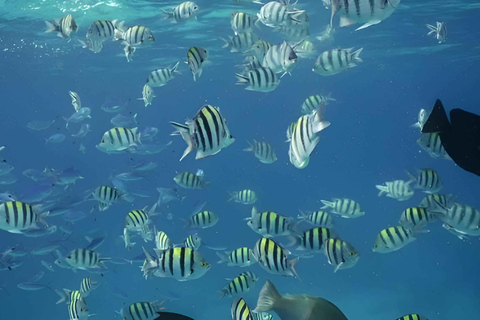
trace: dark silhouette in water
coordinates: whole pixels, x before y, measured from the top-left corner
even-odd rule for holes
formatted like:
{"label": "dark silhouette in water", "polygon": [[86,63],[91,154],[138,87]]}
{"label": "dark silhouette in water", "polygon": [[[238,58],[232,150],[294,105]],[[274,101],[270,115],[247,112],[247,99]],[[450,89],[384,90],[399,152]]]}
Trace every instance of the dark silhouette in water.
{"label": "dark silhouette in water", "polygon": [[182,315],[174,313],[168,312],[158,312],[159,316],[159,317],[154,320],[194,320],[194,319],[187,316]]}
{"label": "dark silhouette in water", "polygon": [[480,116],[460,109],[454,109],[450,111],[450,121],[449,121],[441,101],[437,99],[434,107],[427,121],[423,127],[422,133],[431,133],[438,132],[441,140],[442,145],[449,156],[456,164],[465,170],[480,176]]}

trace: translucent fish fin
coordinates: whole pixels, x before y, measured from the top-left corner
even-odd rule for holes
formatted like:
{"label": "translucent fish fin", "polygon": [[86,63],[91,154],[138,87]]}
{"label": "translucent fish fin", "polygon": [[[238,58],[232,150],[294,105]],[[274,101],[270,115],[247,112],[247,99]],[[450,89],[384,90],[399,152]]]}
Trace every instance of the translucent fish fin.
{"label": "translucent fish fin", "polygon": [[257,312],[261,312],[273,310],[280,301],[282,297],[274,285],[271,281],[267,280],[265,284],[262,288],[260,292],[256,308],[252,311]]}
{"label": "translucent fish fin", "polygon": [[382,21],[380,20],[372,20],[374,21],[370,21],[366,23],[359,27],[360,28],[355,29],[355,31],[361,30],[366,28],[380,23]]}

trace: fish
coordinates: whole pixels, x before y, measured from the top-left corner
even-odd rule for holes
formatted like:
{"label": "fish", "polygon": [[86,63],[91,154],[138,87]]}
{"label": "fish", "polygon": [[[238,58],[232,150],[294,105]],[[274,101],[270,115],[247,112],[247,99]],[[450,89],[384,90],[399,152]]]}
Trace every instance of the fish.
{"label": "fish", "polygon": [[10,173],[14,168],[13,166],[5,162],[7,160],[3,160],[3,162],[0,162],[0,176],[3,175]]}
{"label": "fish", "polygon": [[55,271],[52,264],[49,263],[43,260],[41,260],[41,262],[42,266],[43,266],[48,270],[52,272],[54,272]]}
{"label": "fish", "polygon": [[80,128],[78,132],[75,134],[71,134],[72,137],[79,138],[83,138],[91,131],[90,129],[90,125],[87,123],[82,123]]}
{"label": "fish", "polygon": [[48,33],[53,32],[57,32],[57,35],[62,38],[70,38],[77,31],[78,27],[75,20],[71,14],[68,14],[68,15],[58,20],[45,21],[45,22],[47,29],[45,32]]}
{"label": "fish", "polygon": [[433,109],[429,117],[422,130],[422,133],[427,133],[438,132],[443,147],[449,156],[458,166],[467,171],[480,176],[480,150],[478,147],[480,144],[480,116],[460,109],[454,109],[450,111],[450,123],[447,117],[444,107],[440,100],[437,100]]}
{"label": "fish", "polygon": [[323,298],[306,295],[286,295],[282,296],[277,290],[274,284],[268,279],[260,292],[256,308],[252,311],[257,312],[273,311],[278,315],[281,320],[321,320],[347,320],[347,318],[339,308],[331,302]]}
{"label": "fish", "polygon": [[411,178],[410,182],[415,182],[413,187],[421,190],[426,193],[433,194],[438,193],[443,187],[443,183],[440,177],[437,172],[429,168],[425,168],[427,169],[422,169],[418,171],[416,176],[409,174]]}
{"label": "fish", "polygon": [[443,222],[442,227],[461,240],[467,240],[469,239],[467,236],[468,234],[462,231],[460,231],[458,230],[446,223],[444,223]]}
{"label": "fish", "polygon": [[232,320],[252,320],[252,311],[251,311],[243,298],[236,298],[232,303],[231,308],[231,312]]}
{"label": "fish", "polygon": [[255,157],[259,159],[260,161],[261,162],[267,164],[271,164],[277,160],[277,158],[274,150],[272,146],[269,144],[265,142],[258,142],[255,140],[251,143],[247,141],[249,145],[250,146],[242,151],[253,152],[254,152]]}
{"label": "fish", "polygon": [[152,88],[147,84],[145,84],[142,90],[142,98],[138,98],[138,100],[143,100],[145,104],[145,107],[147,107],[152,104],[153,98],[155,98],[154,92]]}
{"label": "fish", "polygon": [[130,100],[129,98],[129,100],[122,104],[116,104],[110,105],[110,102],[104,103],[101,107],[102,111],[106,112],[107,113],[117,113],[122,111],[128,103]]}
{"label": "fish", "polygon": [[274,316],[266,312],[253,312],[252,310],[251,314],[252,316],[252,320],[272,320]]}
{"label": "fish", "polygon": [[173,179],[176,184],[183,188],[188,189],[196,189],[198,190],[203,189],[211,183],[204,180],[204,175],[203,170],[198,170],[196,174],[191,173],[186,171],[180,173],[176,176]]}
{"label": "fish", "polygon": [[114,40],[117,20],[97,20],[92,23],[87,31],[86,38],[92,41],[100,42],[100,43],[109,39]]}
{"label": "fish", "polygon": [[334,267],[334,273],[341,269],[351,268],[356,265],[360,257],[359,253],[355,247],[349,243],[341,239],[337,238],[330,238],[325,241],[324,246],[324,252],[328,259],[329,264]]}
{"label": "fish", "polygon": [[469,205],[453,202],[449,198],[445,206],[436,200],[434,200],[433,206],[429,208],[430,212],[440,219],[446,224],[457,231],[467,235],[476,236],[480,236],[480,210],[477,209]]}
{"label": "fish", "polygon": [[222,298],[227,297],[232,297],[245,294],[253,288],[254,288],[255,284],[258,280],[254,273],[248,271],[240,274],[229,282],[228,285],[223,288],[220,292]]}
{"label": "fish", "polygon": [[73,167],[69,167],[57,175],[57,179],[55,183],[58,185],[64,185],[75,184],[77,180],[82,179],[84,179],[79,170],[78,170]]}
{"label": "fish", "polygon": [[236,73],[237,81],[236,85],[246,85],[245,90],[255,91],[260,92],[270,92],[274,90],[279,86],[280,80],[277,76],[273,70],[267,67],[259,67],[254,69],[248,70],[245,74]]}
{"label": "fish", "polygon": [[221,48],[230,48],[230,52],[234,53],[237,52],[246,52],[250,50],[254,44],[260,40],[260,39],[255,33],[251,32],[246,32],[244,33],[240,33],[229,37],[229,40],[223,38],[219,38],[226,43]]}
{"label": "fish", "polygon": [[445,22],[440,22],[436,21],[436,26],[429,24],[426,25],[429,30],[428,36],[432,36],[437,39],[439,44],[444,43],[446,40],[447,34],[447,30]]}
{"label": "fish", "polygon": [[145,262],[142,268],[145,279],[151,276],[155,277],[172,278],[181,281],[185,281],[197,279],[205,275],[211,267],[211,266],[203,257],[199,252],[189,248],[179,247],[163,251],[156,260],[144,249],[143,249],[146,256]]}
{"label": "fish", "polygon": [[148,213],[144,210],[140,210],[136,209],[130,211],[125,219],[125,227],[128,231],[132,232],[133,231],[141,233],[142,237],[145,241],[145,242],[149,241],[153,239],[153,235],[149,227],[150,222],[149,215],[153,213],[156,206],[156,204]]}
{"label": "fish", "polygon": [[271,211],[267,211],[260,213],[257,210],[254,206],[251,211],[251,217],[247,224],[252,230],[261,235],[265,237],[270,237],[286,235],[290,235],[293,231],[293,224],[290,218],[288,218]]}
{"label": "fish", "polygon": [[148,46],[155,42],[155,38],[150,29],[144,26],[137,25],[127,28],[124,27],[124,22],[122,21],[117,24],[115,29],[114,40],[122,40],[122,44],[127,45],[127,44],[134,47],[141,46]]}
{"label": "fish", "polygon": [[304,213],[300,210],[300,214],[297,218],[301,221],[305,221],[313,225],[320,227],[332,229],[334,225],[334,223],[333,219],[329,213],[325,211],[314,211],[308,214],[308,215]]}
{"label": "fish", "polygon": [[291,46],[284,40],[281,44],[277,45],[272,45],[266,53],[261,66],[270,68],[274,73],[280,73],[284,72],[282,76],[286,74],[290,74],[296,65],[298,61],[298,57],[295,51],[296,48],[301,42]]}
{"label": "fish", "polygon": [[72,104],[76,112],[78,112],[82,107],[81,100],[77,92],[69,91],[69,94],[72,100]]}
{"label": "fish", "polygon": [[[302,54],[305,58],[314,53],[308,51],[313,51],[313,46],[313,45],[308,39],[310,35],[310,23],[309,23],[307,14],[308,13],[304,12],[300,14],[297,14],[295,21],[291,19],[287,19],[286,24],[275,27],[274,31],[280,32],[284,34],[287,41],[304,41],[301,43],[309,43],[312,47],[312,48],[304,48]],[[295,53],[299,53],[297,49]],[[302,21],[305,19],[308,21]],[[303,15],[305,18],[302,18]]]}
{"label": "fish", "polygon": [[332,98],[330,93],[329,95],[325,96],[317,95],[312,95],[306,98],[302,104],[301,109],[302,113],[305,114],[310,114],[316,110],[320,109],[318,108],[324,108],[326,104],[327,105],[328,101],[336,101],[336,99]]}
{"label": "fish", "polygon": [[193,46],[189,49],[187,53],[187,62],[190,69],[193,75],[193,77],[194,81],[202,75],[203,71],[203,69],[207,61],[209,54],[208,50],[198,47]]}
{"label": "fish", "polygon": [[317,40],[322,43],[332,43],[334,40],[334,35],[335,29],[329,24],[328,24],[323,32],[321,32],[319,36],[316,37]]}
{"label": "fish", "polygon": [[231,192],[230,195],[231,196],[228,200],[228,201],[232,201],[243,204],[247,205],[254,204],[258,199],[258,197],[256,193],[252,190],[248,189],[243,189],[245,190]]}
{"label": "fish", "polygon": [[180,159],[180,161],[191,152],[197,148],[196,159],[199,159],[214,155],[232,144],[236,139],[231,135],[225,119],[221,114],[219,108],[208,105],[204,105],[198,112],[195,117],[184,125],[174,122],[169,123],[177,130],[171,135],[176,135],[180,134],[188,146]]}
{"label": "fish", "polygon": [[378,196],[382,196],[384,193],[388,197],[395,199],[399,201],[405,201],[409,199],[414,195],[414,191],[410,185],[413,181],[411,180],[407,182],[403,180],[393,180],[395,181],[385,182],[385,186],[383,185],[376,185],[376,187],[379,191]]}
{"label": "fish", "polygon": [[260,238],[256,243],[254,249],[254,255],[256,259],[264,270],[272,274],[276,274],[290,277],[294,277],[299,278],[296,272],[295,268],[298,258],[293,259],[289,259],[290,251],[283,248],[271,239],[267,238]]}
{"label": "fish", "polygon": [[216,252],[220,259],[217,263],[225,263],[229,266],[247,267],[257,263],[257,261],[253,253],[252,249],[246,247],[242,247],[232,251]]}
{"label": "fish", "polygon": [[362,23],[362,26],[358,27],[355,31],[357,31],[377,24],[389,17],[396,9],[400,3],[400,0],[331,0],[331,7],[332,11],[330,25],[333,26],[333,19],[336,13],[340,14],[340,27],[350,26],[358,23]]}
{"label": "fish", "polygon": [[337,74],[350,68],[356,67],[358,63],[364,61],[360,58],[360,54],[364,48],[361,48],[353,52],[352,53],[353,48],[343,49],[339,48],[326,51],[319,55],[312,70],[314,72],[320,75],[325,76],[331,76]]}
{"label": "fish", "polygon": [[196,19],[196,17],[200,8],[197,4],[191,1],[186,1],[173,8],[171,12],[161,9],[164,14],[166,15],[165,18],[171,20],[176,23],[185,21],[193,19]]}
{"label": "fish", "polygon": [[103,43],[102,41],[89,39],[88,38],[84,40],[78,39],[78,41],[82,46],[82,48],[87,49],[95,53],[99,53],[102,51],[103,47]]}
{"label": "fish", "polygon": [[396,251],[402,248],[415,240],[414,233],[412,229],[406,228],[402,226],[395,226],[384,229],[378,234],[373,247],[373,252],[384,253],[388,253]]}
{"label": "fish", "polygon": [[292,135],[297,123],[297,121],[295,121],[291,123],[288,127],[286,131],[286,135],[287,139],[285,142],[290,142],[291,140]]}
{"label": "fish", "polygon": [[66,262],[72,267],[77,269],[86,270],[94,268],[104,268],[103,263],[111,258],[100,258],[100,255],[96,252],[92,250],[84,249],[73,249],[65,259]]}
{"label": "fish", "polygon": [[53,291],[53,289],[46,285],[35,282],[24,282],[18,284],[17,287],[23,290],[30,291],[36,291],[41,290],[45,288],[49,289],[49,290]]}
{"label": "fish", "polygon": [[87,320],[89,316],[89,310],[86,301],[82,298],[78,298],[80,299],[71,300],[68,306],[68,308],[70,320]]}
{"label": "fish", "polygon": [[159,310],[164,309],[161,305],[161,303],[153,302],[137,302],[124,307],[123,307],[119,313],[123,320],[153,320],[157,318]]}
{"label": "fish", "polygon": [[141,134],[137,130],[138,128],[115,127],[105,132],[100,143],[96,147],[101,151],[107,153],[111,153],[127,151],[132,151],[137,145],[141,144]]}
{"label": "fish", "polygon": [[304,169],[309,163],[311,154],[315,148],[319,141],[319,137],[315,134],[330,126],[331,123],[323,118],[323,111],[321,108],[316,111],[308,115],[304,115],[297,120],[292,132],[289,149],[289,158],[291,163],[298,169]]}
{"label": "fish", "polygon": [[201,246],[202,244],[202,240],[198,234],[193,234],[195,235],[189,235],[184,241],[184,247],[189,248],[194,250],[198,250]]}
{"label": "fish", "polygon": [[188,226],[193,227],[198,227],[203,229],[212,227],[217,223],[219,219],[217,215],[214,213],[210,211],[205,210],[199,212],[192,215],[188,221]]}
{"label": "fish", "polygon": [[441,194],[431,194],[426,197],[420,202],[419,207],[422,207],[430,209],[430,208],[435,207],[435,202],[439,203],[442,207],[447,207],[449,202],[449,197],[445,195]]}
{"label": "fish", "polygon": [[401,317],[395,320],[428,320],[425,316],[418,314],[408,314],[406,315]]}
{"label": "fish", "polygon": [[[24,236],[36,238],[41,237],[55,233],[57,230],[57,226],[53,225],[46,228],[37,229],[33,229],[35,228],[25,230],[22,232]],[[43,255],[49,253],[55,249],[57,248],[52,249],[53,247],[48,248],[42,247],[44,248],[39,248],[31,251],[32,254],[37,255]]]}
{"label": "fish", "polygon": [[258,20],[259,19],[255,16],[249,15],[248,13],[240,12],[233,12],[230,16],[231,27],[235,34],[239,34],[253,31],[253,28]]}
{"label": "fish", "polygon": [[166,204],[172,201],[182,201],[186,197],[182,197],[178,194],[178,190],[174,189],[168,188],[157,187],[157,191],[159,192],[159,197],[157,203],[158,205],[162,204]]}
{"label": "fish", "polygon": [[295,17],[304,12],[302,10],[294,9],[291,5],[290,7],[289,1],[270,1],[261,7],[260,11],[257,14],[258,19],[265,25],[273,28],[284,25],[290,20],[302,22]]}
{"label": "fish", "polygon": [[91,109],[87,107],[82,107],[77,111],[72,114],[69,118],[64,118],[66,122],[66,128],[68,128],[69,124],[72,123],[78,123],[91,118]]}
{"label": "fish", "polygon": [[98,282],[89,277],[82,279],[80,286],[80,290],[82,298],[86,298],[90,293],[92,291],[98,288],[99,284]]}
{"label": "fish", "polygon": [[154,228],[156,250],[163,251],[168,250],[174,247],[173,243],[165,232],[161,231],[157,231]]}
{"label": "fish", "polygon": [[32,130],[39,131],[45,130],[49,128],[55,121],[55,120],[50,121],[34,120],[27,123],[27,128]]}
{"label": "fish", "polygon": [[159,129],[156,127],[145,127],[143,131],[141,132],[142,140],[153,140],[154,137],[159,133]]}
{"label": "fish", "polygon": [[252,54],[258,61],[263,62],[263,60],[266,54],[271,47],[272,45],[268,42],[264,40],[260,39],[254,43],[249,50],[245,51],[244,53],[248,54]]}
{"label": "fish", "polygon": [[420,109],[417,119],[418,119],[417,122],[412,125],[411,126],[411,127],[420,129],[420,133],[423,128],[423,127],[426,122],[429,115],[429,112],[422,108],[423,109]]}
{"label": "fish", "polygon": [[291,237],[291,241],[290,245],[297,245],[296,251],[297,250],[315,252],[324,252],[325,248],[324,246],[327,239],[338,238],[338,235],[332,229],[321,227],[317,227],[302,232],[302,233],[297,236]]}
{"label": "fish", "polygon": [[44,144],[50,144],[54,143],[54,144],[63,142],[64,140],[65,142],[66,136],[64,134],[58,133],[56,134],[54,134],[44,140],[47,142]]}
{"label": "fish", "polygon": [[404,210],[398,223],[406,228],[412,229],[416,229],[421,228],[425,226],[430,222],[436,221],[437,216],[429,211],[426,207],[412,207]]}
{"label": "fish", "polygon": [[448,160],[452,160],[446,151],[442,144],[439,133],[435,132],[430,133],[425,133],[417,140],[417,144],[434,159],[441,158]]}
{"label": "fish", "polygon": [[361,208],[359,204],[353,200],[345,198],[339,199],[334,197],[333,201],[320,200],[325,205],[320,209],[331,208],[332,212],[344,218],[357,218],[365,215],[365,212],[361,211]]}
{"label": "fish", "polygon": [[108,186],[100,186],[95,189],[93,193],[93,198],[98,201],[98,208],[100,212],[106,210],[113,204],[118,200],[121,198],[120,192],[116,189]]}
{"label": "fish", "polygon": [[179,63],[178,61],[172,68],[165,68],[157,69],[151,72],[150,73],[147,79],[147,84],[151,87],[158,87],[166,85],[169,81],[175,78],[175,75],[179,73],[177,70]]}
{"label": "fish", "polygon": [[48,226],[44,219],[48,216],[48,211],[43,213],[37,214],[35,209],[33,206],[23,202],[17,201],[8,201],[0,204],[0,229],[7,231],[11,233],[21,233],[26,230],[34,228],[38,228],[38,222]]}
{"label": "fish", "polygon": [[127,116],[120,114],[115,115],[110,121],[115,127],[130,127],[135,125],[138,124],[137,120],[136,118],[138,114],[136,112],[133,116],[131,115],[127,115]]}

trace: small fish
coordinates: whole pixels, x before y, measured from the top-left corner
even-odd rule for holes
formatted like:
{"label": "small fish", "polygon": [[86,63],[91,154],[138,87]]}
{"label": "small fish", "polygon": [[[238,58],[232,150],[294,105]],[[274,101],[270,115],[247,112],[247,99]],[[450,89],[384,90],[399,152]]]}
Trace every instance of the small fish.
{"label": "small fish", "polygon": [[143,100],[145,104],[145,107],[152,104],[153,98],[155,98],[154,92],[152,88],[147,84],[145,84],[142,90],[142,98],[138,98],[138,100]]}
{"label": "small fish", "polygon": [[272,146],[269,144],[265,142],[257,142],[255,139],[253,143],[248,142],[250,146],[242,151],[253,152],[254,152],[256,158],[257,158],[263,163],[267,164],[271,164],[277,160],[277,158],[274,150]]}
{"label": "small fish", "polygon": [[141,143],[141,137],[140,133],[137,133],[137,128],[132,128],[132,129],[121,127],[115,127],[105,132],[100,143],[96,147],[100,150],[107,153],[112,153],[126,151],[130,150],[134,147]]}
{"label": "small fish", "polygon": [[86,298],[90,293],[90,292],[98,288],[99,284],[97,281],[93,280],[89,277],[87,278],[82,279],[80,286],[81,297]]}
{"label": "small fish", "polygon": [[69,91],[69,94],[72,100],[72,104],[76,112],[78,112],[82,107],[81,100],[77,92]]}
{"label": "small fish", "polygon": [[292,245],[294,244],[298,246],[295,250],[304,250],[312,252],[323,252],[325,248],[324,247],[327,239],[331,239],[338,238],[338,236],[332,229],[321,227],[317,227],[304,231],[299,235],[295,237],[292,237]]}
{"label": "small fish", "polygon": [[155,242],[156,248],[157,250],[162,251],[168,250],[174,247],[173,243],[171,241],[166,233],[162,231],[156,231],[156,229],[154,230],[155,238]]}
{"label": "small fish", "polygon": [[[132,166],[131,167],[131,168],[133,172],[142,173],[149,172],[155,169],[158,165],[158,163],[145,160],[142,161]],[[142,133],[142,138],[144,138],[144,136]]]}
{"label": "small fish", "polygon": [[294,131],[297,124],[297,121],[293,121],[288,127],[286,131],[286,135],[287,139],[285,142],[290,142]]}
{"label": "small fish", "polygon": [[381,185],[376,185],[376,187],[379,191],[378,196],[382,196],[384,193],[388,197],[395,199],[399,201],[404,201],[410,199],[414,195],[414,191],[410,185],[413,181],[394,180],[395,181],[385,182],[385,186]]}
{"label": "small fish", "polygon": [[243,298],[237,298],[232,302],[231,309],[231,314],[232,320],[252,320],[252,313],[253,313],[248,306]]}
{"label": "small fish", "polygon": [[159,192],[158,204],[166,204],[172,201],[183,201],[184,197],[182,197],[178,194],[178,190],[174,189],[157,187],[157,191]]}
{"label": "small fish", "polygon": [[81,108],[77,111],[72,114],[69,118],[64,118],[66,122],[66,128],[68,128],[69,124],[72,123],[78,123],[91,118],[91,112],[90,108],[86,107],[82,107],[84,108]]}
{"label": "small fish", "polygon": [[230,194],[231,197],[227,200],[229,201],[234,200],[234,202],[241,203],[241,204],[250,205],[255,203],[258,199],[258,197],[256,193],[252,190],[248,189],[244,189],[244,190],[232,192]]}
{"label": "small fish", "polygon": [[136,121],[137,114],[136,112],[133,116],[131,115],[126,116],[121,114],[118,114],[113,117],[110,121],[115,127],[131,127],[139,123]]}
{"label": "small fish", "polygon": [[142,140],[153,140],[154,137],[159,133],[159,129],[156,127],[145,127],[143,131],[141,132]]}
{"label": "small fish", "polygon": [[249,50],[248,50],[243,53],[251,53],[258,61],[262,61],[263,63],[263,60],[266,54],[271,47],[272,45],[268,42],[264,40],[260,39],[254,43]]}
{"label": "small fish", "polygon": [[80,173],[80,171],[72,167],[71,167],[64,170],[60,173],[57,175],[57,179],[56,184],[60,185],[64,185],[75,184],[77,180],[82,179],[84,179]]}
{"label": "small fish", "polygon": [[419,207],[422,207],[430,209],[430,208],[435,207],[435,203],[437,203],[441,206],[443,207],[447,207],[449,202],[449,200],[447,196],[442,194],[431,194],[426,197],[420,202]]}
{"label": "small fish", "polygon": [[420,131],[421,132],[429,116],[429,111],[428,113],[425,109],[421,109],[419,112],[418,116],[418,120],[415,124],[411,125],[411,127],[418,128]]}
{"label": "small fish", "polygon": [[92,41],[101,42],[111,39],[112,40],[114,39],[117,20],[95,20],[90,26],[88,30],[86,35],[87,39]]}
{"label": "small fish", "polygon": [[357,218],[365,215],[365,212],[361,211],[361,208],[359,204],[353,200],[344,198],[342,199],[332,199],[333,201],[320,200],[325,205],[320,209],[331,208],[332,212],[344,218]]}
{"label": "small fish", "polygon": [[198,5],[191,1],[186,1],[173,8],[171,12],[161,9],[164,14],[166,15],[165,19],[169,19],[176,23],[185,21],[193,19],[196,19],[199,9],[200,9]]}
{"label": "small fish", "polygon": [[325,254],[327,256],[329,264],[335,267],[334,273],[341,269],[345,269],[350,268],[356,265],[360,257],[358,251],[349,243],[343,240],[336,238],[331,238],[326,240],[324,244]]}
{"label": "small fish", "polygon": [[153,239],[153,235],[149,228],[150,221],[149,218],[149,214],[153,213],[152,209],[148,213],[144,210],[140,210],[134,209],[129,212],[125,219],[125,227],[128,231],[132,232],[133,231],[141,233],[142,237],[145,241],[145,242],[149,241]]}
{"label": "small fish", "polygon": [[99,186],[101,187],[97,187],[93,193],[93,198],[98,201],[98,208],[100,212],[106,210],[121,197],[120,193],[117,189],[107,186]]}
{"label": "small fish", "polygon": [[317,51],[316,51],[314,46],[313,43],[307,40],[303,40],[300,45],[297,46],[295,51],[298,57],[305,58],[312,58],[317,55],[316,54]]}
{"label": "small fish", "polygon": [[[31,237],[36,238],[41,237],[55,233],[57,230],[57,226],[53,225],[54,226],[46,227],[48,228],[32,229],[26,230],[21,233],[27,237]],[[52,246],[48,248],[47,247],[39,248],[36,249],[31,251],[32,254],[37,255],[43,255],[48,253],[56,249],[56,247]]]}
{"label": "small fish", "polygon": [[434,159],[443,158],[448,160],[452,160],[444,148],[441,141],[439,133],[423,133],[421,137],[417,140],[417,144]]}
{"label": "small fish", "polygon": [[123,307],[120,312],[118,312],[121,316],[123,320],[156,320],[159,316],[158,311],[165,309],[160,305],[163,303],[151,302],[137,302],[130,305]]}
{"label": "small fish", "polygon": [[14,168],[13,166],[5,162],[5,159],[4,162],[0,162],[0,176],[3,175],[10,173]]}
{"label": "small fish", "polygon": [[318,74],[324,76],[329,76],[337,74],[350,68],[356,67],[358,62],[364,61],[359,56],[363,49],[361,48],[353,52],[352,53],[353,48],[343,49],[339,48],[326,51],[319,55],[312,70]]}
{"label": "small fish", "polygon": [[49,138],[44,139],[46,140],[46,144],[59,143],[65,141],[66,137],[64,134],[59,133],[51,135]]}
{"label": "small fish", "polygon": [[209,185],[211,183],[204,180],[204,175],[202,170],[198,170],[196,174],[184,171],[173,178],[176,184],[183,188],[190,189],[202,189]]}
{"label": "small fish", "polygon": [[395,320],[428,320],[425,316],[418,314],[408,314],[406,315],[401,317]]}
{"label": "small fish", "polygon": [[70,38],[77,31],[78,27],[73,16],[69,14],[69,15],[66,16],[58,20],[46,21],[45,22],[45,23],[47,27],[46,33],[55,32],[57,32],[57,35],[62,38]]}
{"label": "small fish", "polygon": [[41,290],[45,288],[49,289],[49,290],[53,291],[53,289],[46,285],[35,282],[25,282],[18,284],[17,287],[23,290],[30,291],[36,291]]}
{"label": "small fish", "polygon": [[237,85],[246,85],[245,90],[255,91],[260,92],[270,92],[274,90],[279,86],[280,80],[275,73],[270,68],[266,67],[260,67],[252,70],[247,71],[246,74],[236,74],[237,80]]}
{"label": "small fish", "polygon": [[443,223],[445,224],[442,224],[442,227],[461,240],[467,240],[468,238],[467,236],[468,234],[462,231],[460,231],[454,228],[448,224],[447,223]]}
{"label": "small fish", "polygon": [[133,61],[133,57],[136,50],[137,49],[133,46],[127,43],[124,43],[124,50],[125,56],[127,60],[127,62],[129,62]]}
{"label": "small fish", "polygon": [[106,112],[107,113],[117,113],[122,111],[128,103],[130,101],[128,101],[123,104],[118,104],[110,105],[106,103],[101,106],[102,111]]}
{"label": "small fish", "polygon": [[239,34],[248,32],[252,32],[254,26],[258,20],[257,16],[252,16],[246,13],[242,12],[234,12],[230,14],[231,27],[235,34]]}
{"label": "small fish", "polygon": [[44,218],[48,216],[48,211],[44,213],[37,214],[34,207],[26,203],[18,201],[10,201],[0,204],[0,229],[7,231],[11,233],[22,233],[23,231],[37,227],[38,223],[43,223],[41,224],[47,225]]}
{"label": "small fish", "polygon": [[436,217],[433,213],[429,212],[427,208],[421,207],[411,207],[413,208],[408,208],[404,210],[401,216],[399,223],[401,225],[412,230],[421,228],[425,226],[430,222],[435,221]]}
{"label": "small fish", "polygon": [[260,10],[257,14],[259,20],[265,25],[269,27],[278,27],[286,24],[289,19],[300,22],[300,21],[296,19],[296,15],[303,13],[303,11],[295,9],[289,3],[289,1],[285,1],[279,2],[275,1],[271,1],[266,4],[262,6]]}
{"label": "small fish", "polygon": [[198,234],[193,234],[195,235],[189,235],[184,241],[184,247],[189,248],[194,250],[198,250],[201,246],[202,244],[202,240]]}
{"label": "small fish", "polygon": [[426,25],[427,27],[430,31],[427,36],[432,36],[438,40],[438,43],[442,43],[446,41],[447,31],[446,25],[445,22],[436,22],[436,26],[428,24]]}
{"label": "small fish", "polygon": [[267,238],[261,238],[256,242],[254,249],[254,254],[261,267],[266,271],[272,274],[277,274],[285,276],[289,276],[299,278],[295,270],[295,266],[298,261],[298,258],[294,259],[289,259],[288,256],[290,253],[289,251],[283,248],[271,239]]}
{"label": "small fish", "polygon": [[253,207],[251,213],[251,218],[247,224],[252,230],[265,237],[270,237],[286,235],[291,235],[293,226],[292,220],[288,218],[271,211],[267,211],[260,213],[257,211],[256,207]]}
{"label": "small fish", "polygon": [[328,228],[333,228],[334,224],[333,218],[331,216],[328,212],[324,211],[315,211],[308,214],[308,215],[300,211],[300,215],[298,215],[298,219],[301,221],[306,221],[311,224],[319,227]]}
{"label": "small fish", "polygon": [[232,297],[245,294],[253,288],[254,288],[255,284],[258,280],[254,273],[248,271],[242,273],[230,281],[229,284],[220,291],[220,294],[222,294],[222,298],[226,297]]}
{"label": "small fish", "polygon": [[234,53],[237,52],[246,52],[250,50],[254,44],[258,42],[260,39],[254,32],[249,32],[237,34],[233,36],[229,36],[229,41],[223,38],[219,38],[226,43],[221,48],[230,48],[230,52]]}
{"label": "small fish", "polygon": [[217,215],[214,213],[210,211],[205,210],[194,214],[191,216],[188,222],[188,226],[193,227],[198,227],[203,229],[212,227],[217,223],[219,219]]}
{"label": "small fish", "polygon": [[126,228],[124,228],[123,236],[122,237],[124,241],[125,247],[127,250],[131,250],[136,243],[135,242],[131,242],[131,236],[129,230]]}
{"label": "small fish", "polygon": [[443,183],[440,177],[437,172],[430,168],[426,168],[418,171],[416,176],[409,174],[411,178],[411,182],[415,182],[413,187],[421,190],[425,193],[434,194],[439,192],[443,187]]}
{"label": "small fish", "polygon": [[282,76],[286,74],[290,74],[296,65],[298,61],[298,57],[295,51],[296,47],[301,44],[301,42],[297,44],[292,47],[284,40],[281,44],[277,45],[272,45],[266,53],[262,65],[265,67],[269,67],[273,72],[278,73],[283,73]]}
{"label": "small fish", "polygon": [[177,71],[177,70],[179,63],[178,61],[172,68],[167,68],[157,69],[151,72],[150,73],[147,79],[147,84],[151,87],[158,87],[166,85],[169,81],[175,78],[175,74],[180,72]]}
{"label": "small fish", "polygon": [[480,236],[480,210],[477,209],[469,205],[452,202],[450,199],[445,206],[435,200],[433,207],[429,208],[429,211],[434,214],[453,229],[466,235],[476,236]]}
{"label": "small fish", "polygon": [[47,262],[43,260],[41,262],[42,266],[43,266],[48,270],[52,272],[53,272],[56,270],[54,269],[52,264]]}
{"label": "small fish", "polygon": [[124,22],[122,21],[116,25],[115,33],[114,36],[114,40],[122,40],[123,44],[127,44],[134,47],[139,46],[146,46],[150,45],[155,42],[155,38],[152,33],[150,29],[144,26],[140,26],[138,25],[127,28],[124,27]]}
{"label": "small fish", "polygon": [[317,95],[312,95],[306,98],[304,102],[302,104],[301,109],[303,114],[310,114],[316,110],[320,108],[324,108],[328,101],[336,101],[336,99],[332,98],[330,93],[329,95],[325,96]]}
{"label": "small fish", "polygon": [[334,39],[334,35],[335,29],[329,24],[328,24],[323,32],[321,32],[319,36],[316,37],[317,40],[322,43],[333,43]]}
{"label": "small fish", "polygon": [[90,129],[90,125],[87,123],[83,123],[80,128],[79,131],[75,134],[71,134],[72,137],[79,138],[83,138],[91,131]]}
{"label": "small fish", "polygon": [[99,254],[93,250],[83,249],[76,249],[71,251],[69,255],[64,260],[72,267],[78,269],[87,270],[93,268],[99,268],[104,267],[103,263],[111,258],[100,258]]}
{"label": "small fish", "polygon": [[250,266],[256,263],[257,261],[253,253],[252,249],[246,247],[242,247],[232,251],[218,252],[217,253],[221,260],[216,263],[227,263],[227,266],[231,266],[246,267]]}
{"label": "small fish", "polygon": [[395,227],[390,227],[383,230],[378,234],[375,242],[373,248],[373,252],[383,253],[387,253],[399,250],[416,239],[413,235],[414,233],[412,229],[406,228],[402,226],[393,226]]}
{"label": "small fish", "polygon": [[56,120],[48,121],[35,120],[27,123],[27,128],[31,129],[32,130],[39,131],[48,129],[55,121]]}
{"label": "small fish", "polygon": [[203,69],[207,61],[209,53],[208,50],[198,47],[192,47],[188,50],[187,55],[187,62],[190,69],[193,75],[193,77],[194,81],[202,75],[203,71]]}
{"label": "small fish", "polygon": [[98,40],[87,39],[83,40],[78,39],[78,41],[82,46],[82,48],[87,49],[95,53],[99,53],[102,51],[103,47],[103,42]]}

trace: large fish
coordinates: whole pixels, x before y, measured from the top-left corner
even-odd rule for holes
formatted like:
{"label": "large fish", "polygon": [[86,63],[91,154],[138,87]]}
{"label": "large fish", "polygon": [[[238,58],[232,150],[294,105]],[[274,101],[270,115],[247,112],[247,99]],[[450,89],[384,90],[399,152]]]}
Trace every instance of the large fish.
{"label": "large fish", "polygon": [[332,303],[322,298],[306,295],[287,295],[283,296],[278,292],[273,283],[267,280],[259,295],[257,306],[253,312],[275,311],[281,320],[347,320],[347,317],[343,314],[341,310]]}

